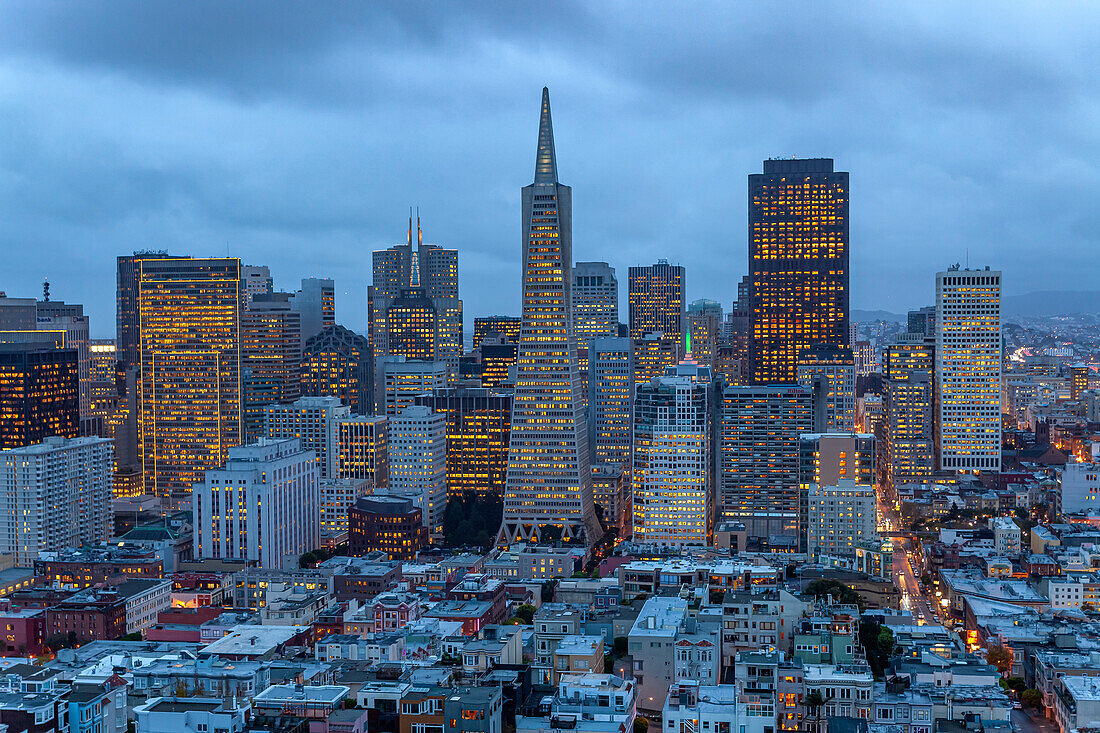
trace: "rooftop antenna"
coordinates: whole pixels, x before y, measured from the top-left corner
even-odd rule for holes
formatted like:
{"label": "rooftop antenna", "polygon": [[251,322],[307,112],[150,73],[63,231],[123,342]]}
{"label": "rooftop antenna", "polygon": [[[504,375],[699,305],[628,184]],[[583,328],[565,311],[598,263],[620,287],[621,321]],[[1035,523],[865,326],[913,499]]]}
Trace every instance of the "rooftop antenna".
{"label": "rooftop antenna", "polygon": [[412,228],[413,208],[414,207],[410,206],[409,217],[409,222],[407,232],[407,244],[411,249],[412,243]]}
{"label": "rooftop antenna", "polygon": [[50,285],[48,280],[48,276],[45,275],[43,285],[43,296],[44,302],[50,302]]}
{"label": "rooftop antenna", "polygon": [[419,211],[419,207],[417,205],[416,210],[417,225],[418,243],[418,247],[423,245],[423,240],[420,219]]}

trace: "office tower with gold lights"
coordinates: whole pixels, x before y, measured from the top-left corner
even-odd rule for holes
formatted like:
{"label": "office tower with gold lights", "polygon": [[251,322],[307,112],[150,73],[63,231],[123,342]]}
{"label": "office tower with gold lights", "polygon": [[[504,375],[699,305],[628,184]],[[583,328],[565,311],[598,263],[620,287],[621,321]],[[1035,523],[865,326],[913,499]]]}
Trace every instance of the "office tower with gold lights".
{"label": "office tower with gold lights", "polygon": [[203,472],[222,465],[231,447],[241,444],[243,433],[240,323],[242,307],[240,261],[234,258],[203,259],[143,259],[139,261],[140,369],[138,420],[146,493],[181,502],[189,497],[192,484],[202,479]]}
{"label": "office tower with gold lights", "polygon": [[637,544],[676,548],[709,545],[712,535],[714,508],[712,483],[713,469],[710,414],[712,375],[709,367],[687,360],[667,369],[664,376],[638,386],[634,406],[633,453],[633,539]]}
{"label": "office tower with gold lights", "polygon": [[748,190],[749,262],[752,314],[752,337],[749,343],[753,384],[788,384],[795,381],[798,359],[803,349],[820,344],[849,347],[849,206],[848,173],[834,171],[833,159],[765,160],[763,173],[749,175]]}
{"label": "office tower with gold lights", "polygon": [[818,432],[845,432],[855,430],[855,364],[850,348],[822,345],[803,349],[797,368],[797,383],[810,390],[814,396],[814,420],[813,431]]}
{"label": "office tower with gold lights", "polygon": [[632,340],[632,363],[635,384],[640,385],[663,375],[667,368],[676,364],[682,355],[683,342],[676,340],[674,336],[664,334],[660,332],[650,332],[645,334],[641,338]]}
{"label": "office tower with gold lights", "polygon": [[78,359],[78,374],[80,397],[80,412],[82,417],[90,416],[91,398],[90,394],[91,366],[89,318],[84,314],[82,305],[49,300],[36,303],[37,329],[49,331],[64,331],[66,348],[76,348]]}
{"label": "office tower with gold lights", "polygon": [[935,414],[936,441],[939,466],[942,470],[971,471],[999,471],[1001,463],[1001,370],[1002,366],[1001,305],[1001,271],[960,269],[956,267],[936,275],[936,312],[935,316],[936,352],[935,383],[937,391]]}
{"label": "office tower with gold lights", "polygon": [[51,436],[73,438],[78,435],[80,422],[79,401],[78,358],[76,349],[64,348],[64,332],[0,331],[0,449],[18,448],[39,443]]}
{"label": "office tower with gold lights", "polygon": [[593,544],[602,534],[594,509],[584,404],[573,325],[571,290],[572,283],[571,188],[558,182],[548,89],[543,90],[534,182],[522,189],[523,246],[522,319],[503,520],[496,543],[506,546],[518,541],[539,540],[549,525],[558,528],[562,537]]}
{"label": "office tower with gold lights", "polygon": [[506,337],[509,342],[515,344],[519,343],[522,320],[518,317],[510,316],[488,316],[474,318],[473,345],[479,344],[487,337],[494,334]]}
{"label": "office tower with gold lights", "polygon": [[678,342],[682,341],[682,332],[685,307],[686,278],[685,268],[679,265],[670,265],[667,260],[661,259],[656,264],[648,266],[633,266],[629,268],[629,325],[631,338],[636,340],[651,332],[660,332]]}
{"label": "office tower with gold lights", "polygon": [[295,401],[301,393],[301,313],[293,309],[290,293],[254,292],[244,310],[241,327],[245,425],[246,442],[250,442],[263,433],[264,416],[267,405]]}
{"label": "office tower with gold lights", "polygon": [[517,362],[518,345],[508,340],[506,336],[493,333],[487,336],[481,341],[479,346],[481,358],[481,386],[493,388],[509,382],[511,373]]}
{"label": "office tower with gold lights", "polygon": [[358,414],[370,414],[372,410],[372,354],[367,339],[338,324],[321,331],[307,341],[303,350],[301,370],[301,396],[335,396]]}
{"label": "office tower with gold lights", "polygon": [[414,404],[425,406],[446,416],[446,468],[448,497],[476,496],[480,498],[492,497],[498,499],[503,496],[507,472],[513,398],[511,392],[475,387],[443,388],[415,397]]}

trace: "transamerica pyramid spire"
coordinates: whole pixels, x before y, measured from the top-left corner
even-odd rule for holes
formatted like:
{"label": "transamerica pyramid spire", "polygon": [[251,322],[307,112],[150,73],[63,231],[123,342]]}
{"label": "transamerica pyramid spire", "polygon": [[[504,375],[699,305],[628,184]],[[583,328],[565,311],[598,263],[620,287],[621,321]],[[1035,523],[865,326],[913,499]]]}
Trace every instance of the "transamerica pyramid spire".
{"label": "transamerica pyramid spire", "polygon": [[535,184],[549,184],[558,182],[554,141],[548,88],[544,86],[543,90],[534,181]]}
{"label": "transamerica pyramid spire", "polygon": [[561,538],[590,546],[603,535],[593,505],[592,480],[576,343],[571,312],[571,188],[558,183],[548,90],[543,90],[534,182],[522,189],[523,243],[522,314],[502,525],[496,541],[498,545]]}

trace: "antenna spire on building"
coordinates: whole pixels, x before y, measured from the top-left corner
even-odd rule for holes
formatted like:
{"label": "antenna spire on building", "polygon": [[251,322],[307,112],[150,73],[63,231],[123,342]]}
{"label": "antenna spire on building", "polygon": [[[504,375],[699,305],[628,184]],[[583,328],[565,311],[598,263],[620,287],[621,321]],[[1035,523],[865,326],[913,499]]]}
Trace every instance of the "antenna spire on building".
{"label": "antenna spire on building", "polygon": [[534,183],[552,184],[558,181],[555,150],[548,88],[544,86],[541,108]]}

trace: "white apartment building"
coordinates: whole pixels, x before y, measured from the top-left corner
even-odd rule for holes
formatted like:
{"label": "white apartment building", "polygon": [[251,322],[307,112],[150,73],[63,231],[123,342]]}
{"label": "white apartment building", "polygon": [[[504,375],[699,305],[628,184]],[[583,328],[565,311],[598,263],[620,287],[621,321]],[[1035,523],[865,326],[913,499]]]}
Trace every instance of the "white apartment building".
{"label": "white apartment building", "polygon": [[1100,465],[1092,463],[1067,463],[1064,467],[1061,478],[1061,511],[1065,514],[1086,514],[1100,511]]}
{"label": "white apartment building", "polygon": [[856,547],[860,541],[872,539],[876,533],[876,497],[873,485],[857,484],[853,479],[841,479],[835,486],[806,484],[803,490],[808,491],[807,546],[809,555],[815,558],[822,554],[833,555],[855,555]]}
{"label": "white apartment building", "polygon": [[313,452],[302,449],[297,438],[269,440],[265,438],[252,445],[231,447],[224,468],[207,471],[203,481],[193,487],[192,496],[194,519],[194,555],[196,559],[243,559],[256,562],[263,568],[277,569],[318,546],[321,513],[317,467]]}
{"label": "white apartment building", "polygon": [[71,439],[51,436],[41,443],[0,452],[0,554],[12,554],[18,567],[31,567],[43,551],[57,551],[107,539],[110,535],[113,476],[113,440],[104,438],[86,437]]}
{"label": "white apartment building", "polygon": [[442,536],[444,515],[447,501],[446,478],[446,413],[435,412],[426,406],[417,405],[406,408],[390,420],[389,441],[389,491],[394,494],[415,494],[423,497],[427,510],[424,516],[431,536]]}
{"label": "white apartment building", "polygon": [[661,715],[666,731],[701,731],[705,733],[764,733],[775,728],[774,705],[770,716],[755,707],[751,714],[749,710],[749,697],[740,692],[737,686],[729,684],[717,685],[700,684],[697,680],[679,680],[671,687]]}
{"label": "white apartment building", "polygon": [[945,470],[973,471],[982,470],[1000,471],[1001,461],[1001,372],[1002,364],[1001,305],[1001,271],[960,269],[956,268],[936,274],[936,318],[935,382],[938,392],[935,417],[939,467]]}
{"label": "white apartment building", "polygon": [[633,442],[633,539],[640,544],[667,547],[705,546],[710,543],[714,510],[712,483],[711,421],[709,412],[711,369],[692,362],[685,361],[666,369],[665,376],[637,386]]}
{"label": "white apartment building", "polygon": [[1005,557],[1015,557],[1021,554],[1021,529],[1010,517],[995,517],[990,520],[990,527],[994,534],[994,547],[997,555]]}
{"label": "white apartment building", "polygon": [[125,606],[126,634],[139,632],[156,624],[159,613],[171,607],[172,599],[173,581],[169,579],[143,578],[126,581],[119,586],[119,594],[126,597]]}

